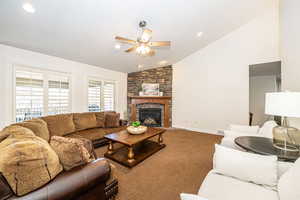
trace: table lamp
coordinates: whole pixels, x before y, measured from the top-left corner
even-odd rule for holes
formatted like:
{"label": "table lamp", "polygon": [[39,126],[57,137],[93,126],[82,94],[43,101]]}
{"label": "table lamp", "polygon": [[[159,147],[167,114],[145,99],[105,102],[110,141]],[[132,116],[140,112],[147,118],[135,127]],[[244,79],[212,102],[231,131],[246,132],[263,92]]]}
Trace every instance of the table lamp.
{"label": "table lamp", "polygon": [[282,116],[282,122],[281,126],[278,126],[273,129],[273,145],[277,148],[286,151],[295,152],[299,152],[300,142],[300,133],[298,129],[289,126],[288,123],[287,117],[298,118],[300,117],[300,92],[277,92],[275,93],[266,93],[265,106],[265,114],[269,115],[278,116]]}

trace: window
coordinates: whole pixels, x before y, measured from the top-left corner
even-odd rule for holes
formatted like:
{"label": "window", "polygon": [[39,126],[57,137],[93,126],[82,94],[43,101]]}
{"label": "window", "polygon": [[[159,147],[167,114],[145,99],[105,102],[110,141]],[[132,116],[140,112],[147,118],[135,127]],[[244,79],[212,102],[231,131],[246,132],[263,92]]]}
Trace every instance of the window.
{"label": "window", "polygon": [[48,114],[50,115],[66,113],[69,111],[69,82],[67,77],[59,76],[53,76],[49,78],[48,83]]}
{"label": "window", "polygon": [[69,95],[70,93],[69,78],[66,74],[60,75],[60,74],[47,71],[35,71],[30,69],[17,67],[15,71],[15,116],[16,122],[19,122],[41,116],[46,115],[65,113],[70,112],[70,102]]}
{"label": "window", "polygon": [[111,82],[104,82],[103,97],[104,95],[104,109],[105,111],[114,110],[114,98],[115,84]]}
{"label": "window", "polygon": [[101,108],[101,89],[102,82],[100,81],[93,80],[89,80],[88,87],[88,111],[91,112],[99,112],[101,111],[100,107]]}
{"label": "window", "polygon": [[88,111],[91,112],[107,111],[111,110],[115,110],[115,83],[110,81],[106,81],[90,79],[88,82]]}
{"label": "window", "polygon": [[16,87],[15,91],[16,95],[16,121],[18,122],[36,117],[39,117],[43,115],[44,109],[44,103],[43,105],[44,99],[43,76],[41,73],[37,73],[22,71],[16,71]]}

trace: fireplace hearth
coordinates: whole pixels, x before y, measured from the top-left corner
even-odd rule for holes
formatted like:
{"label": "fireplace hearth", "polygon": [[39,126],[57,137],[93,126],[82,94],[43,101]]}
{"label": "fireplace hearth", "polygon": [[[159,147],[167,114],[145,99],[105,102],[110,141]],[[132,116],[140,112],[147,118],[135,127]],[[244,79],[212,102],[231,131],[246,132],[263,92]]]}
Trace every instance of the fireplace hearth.
{"label": "fireplace hearth", "polygon": [[140,108],[139,111],[139,120],[143,125],[153,127],[161,127],[162,125],[162,109],[160,108]]}

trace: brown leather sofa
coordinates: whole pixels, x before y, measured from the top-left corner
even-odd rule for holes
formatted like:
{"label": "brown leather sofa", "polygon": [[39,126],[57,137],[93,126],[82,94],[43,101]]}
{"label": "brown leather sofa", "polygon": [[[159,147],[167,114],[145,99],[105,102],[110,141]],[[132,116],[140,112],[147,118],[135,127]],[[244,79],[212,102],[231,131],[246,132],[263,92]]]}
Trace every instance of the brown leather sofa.
{"label": "brown leather sofa", "polygon": [[67,200],[104,200],[113,199],[115,194],[117,193],[117,182],[116,180],[112,182],[108,185],[106,184],[110,176],[111,169],[109,163],[104,159],[98,159],[88,164],[83,166],[79,166],[69,171],[64,172],[60,174],[54,179],[43,187],[24,196],[20,197],[15,196],[8,185],[5,180],[1,175],[0,179],[0,200]]}
{"label": "brown leather sofa", "polygon": [[[8,199],[11,200],[81,200],[110,200],[114,198],[118,191],[118,183],[116,179],[112,178],[110,166],[106,160],[100,158],[86,165],[77,167],[70,170],[62,172],[50,182],[41,188],[21,197],[15,196],[9,186],[4,177],[0,175],[0,200]],[[106,134],[122,130],[126,128],[126,123],[118,118],[113,122],[107,120],[106,116],[111,113],[116,114],[115,112],[99,112],[97,113],[75,113],[47,116],[40,118],[43,123],[46,122],[48,130],[44,131],[40,127],[36,128],[36,124],[32,125],[32,124],[37,122],[17,123],[17,125],[31,129],[35,134],[49,141],[50,137],[56,135],[66,137],[81,137],[89,139],[93,142],[94,147],[98,147],[107,143],[107,141],[102,137]]]}
{"label": "brown leather sofa", "polygon": [[50,136],[57,135],[67,137],[82,137],[88,139],[92,141],[95,148],[107,144],[107,140],[103,138],[104,135],[122,130],[126,128],[126,121],[122,120],[118,120],[117,124],[111,122],[106,116],[110,114],[118,114],[113,111],[108,111],[106,112],[82,113],[78,113],[64,114],[42,117],[41,119],[47,123]]}

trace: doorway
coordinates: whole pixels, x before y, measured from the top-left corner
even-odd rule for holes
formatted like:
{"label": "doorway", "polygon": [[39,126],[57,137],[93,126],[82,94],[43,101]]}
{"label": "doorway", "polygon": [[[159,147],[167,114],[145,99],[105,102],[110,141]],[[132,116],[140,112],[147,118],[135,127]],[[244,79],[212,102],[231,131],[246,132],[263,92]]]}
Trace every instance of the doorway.
{"label": "doorway", "polygon": [[265,114],[265,94],[269,92],[281,92],[281,61],[277,62],[266,63],[251,65],[249,67],[249,121],[249,125],[257,125],[261,126],[268,120],[274,119],[276,121],[281,119],[274,118]]}

